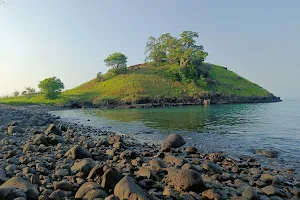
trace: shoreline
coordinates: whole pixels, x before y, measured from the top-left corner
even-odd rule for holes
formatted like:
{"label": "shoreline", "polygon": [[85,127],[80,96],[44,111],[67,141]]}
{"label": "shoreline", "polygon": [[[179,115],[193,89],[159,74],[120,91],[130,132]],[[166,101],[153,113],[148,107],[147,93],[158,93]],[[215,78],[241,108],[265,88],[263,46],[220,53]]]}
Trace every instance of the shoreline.
{"label": "shoreline", "polygon": [[[71,128],[69,123],[62,122],[59,118],[51,116],[47,112],[57,107],[29,106],[18,107],[10,106],[0,106],[0,147],[0,195],[10,193],[3,193],[5,184],[5,190],[15,194],[19,192],[17,197],[35,197],[31,199],[56,199],[67,197],[71,199],[76,198],[90,198],[85,196],[96,192],[98,198],[115,199],[129,198],[146,199],[262,199],[298,199],[300,192],[300,179],[291,171],[272,170],[262,166],[250,156],[246,157],[235,157],[221,153],[202,154],[194,147],[184,147],[185,140],[176,135],[165,140],[163,146],[142,144],[125,136],[121,137],[110,132],[105,132],[95,128],[83,126],[79,124]],[[23,192],[16,189],[14,184],[6,183],[16,181],[21,181],[25,187]],[[125,191],[130,191],[130,196],[124,197]],[[96,134],[100,137],[96,139],[91,134]],[[7,124],[17,121],[8,128]],[[10,131],[10,137],[3,134]],[[53,121],[56,126],[49,127]],[[81,190],[89,190],[83,194]]]}

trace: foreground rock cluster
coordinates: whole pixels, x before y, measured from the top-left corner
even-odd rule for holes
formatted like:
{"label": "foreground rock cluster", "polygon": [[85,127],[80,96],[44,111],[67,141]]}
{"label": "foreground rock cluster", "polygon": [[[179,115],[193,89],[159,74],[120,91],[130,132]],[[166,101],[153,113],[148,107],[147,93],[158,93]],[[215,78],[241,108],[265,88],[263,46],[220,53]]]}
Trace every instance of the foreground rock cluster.
{"label": "foreground rock cluster", "polygon": [[249,156],[234,157],[221,153],[203,154],[194,147],[189,146],[185,147],[185,140],[180,135],[170,134],[160,146],[141,144],[124,137],[88,127],[66,124],[47,114],[46,110],[38,107],[24,109],[16,108],[0,107],[0,199],[34,199],[44,200],[75,199],[94,200],[92,199],[118,200],[177,199],[189,200],[210,199],[259,199],[263,200],[300,199],[300,181],[291,171],[277,171],[266,168]]}

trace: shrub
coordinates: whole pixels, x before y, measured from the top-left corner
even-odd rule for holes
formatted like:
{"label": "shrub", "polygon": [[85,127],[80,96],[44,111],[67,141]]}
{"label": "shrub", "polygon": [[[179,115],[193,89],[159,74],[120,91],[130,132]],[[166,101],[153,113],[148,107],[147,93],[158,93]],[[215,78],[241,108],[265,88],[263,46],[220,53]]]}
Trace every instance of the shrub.
{"label": "shrub", "polygon": [[93,100],[93,104],[97,106],[115,106],[120,105],[123,103],[120,101],[121,100],[115,97],[99,97]]}

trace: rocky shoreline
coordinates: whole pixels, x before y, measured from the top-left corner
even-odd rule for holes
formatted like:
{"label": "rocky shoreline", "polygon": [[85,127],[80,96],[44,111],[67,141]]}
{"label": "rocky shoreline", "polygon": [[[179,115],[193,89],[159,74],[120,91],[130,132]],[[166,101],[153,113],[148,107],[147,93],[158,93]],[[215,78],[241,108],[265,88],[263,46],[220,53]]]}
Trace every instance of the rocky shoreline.
{"label": "rocky shoreline", "polygon": [[[290,170],[273,170],[263,166],[250,156],[235,157],[221,153],[203,154],[194,147],[185,145],[185,139],[175,134],[170,134],[161,145],[154,145],[142,144],[129,137],[117,135],[94,128],[76,124],[66,123],[46,112],[57,108],[41,106],[33,106],[17,107],[0,105],[0,199],[36,199],[43,200],[52,199],[56,200],[63,199],[85,199],[89,200],[96,199],[114,200],[121,199],[137,200],[158,199],[182,199],[187,200],[210,199],[259,199],[263,200],[300,199],[300,178]],[[260,152],[270,157],[277,156],[272,152]]]}
{"label": "rocky shoreline", "polygon": [[265,103],[280,102],[282,101],[280,97],[275,96],[272,94],[266,97],[258,97],[256,96],[244,97],[232,95],[226,95],[219,93],[213,93],[205,95],[201,98],[197,99],[191,97],[187,97],[183,99],[168,99],[170,98],[164,99],[155,100],[148,98],[146,98],[134,103],[132,102],[123,102],[119,101],[115,102],[107,102],[107,104],[102,105],[95,104],[91,101],[79,101],[71,100],[62,106],[68,108],[80,108],[84,107],[91,108],[104,108],[102,109],[109,108],[144,108],[163,107],[186,106],[201,105],[205,105],[205,100],[209,100],[210,104],[237,104],[244,103],[242,104],[249,103]]}

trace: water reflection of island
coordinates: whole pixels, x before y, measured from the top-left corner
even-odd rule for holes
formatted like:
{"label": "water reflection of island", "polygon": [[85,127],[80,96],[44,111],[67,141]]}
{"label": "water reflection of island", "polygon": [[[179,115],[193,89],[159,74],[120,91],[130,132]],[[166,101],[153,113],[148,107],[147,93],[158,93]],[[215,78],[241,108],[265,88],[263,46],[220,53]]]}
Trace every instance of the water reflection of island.
{"label": "water reflection of island", "polygon": [[235,133],[234,127],[240,131],[246,126],[243,125],[250,123],[255,124],[256,119],[254,116],[257,105],[240,104],[238,105],[218,105],[204,106],[177,107],[159,108],[137,109],[127,109],[105,110],[93,110],[93,115],[104,117],[111,120],[122,122],[143,122],[147,127],[154,128],[158,128],[167,131],[184,131],[207,132],[214,131],[212,132],[219,133],[226,132],[231,133]]}

